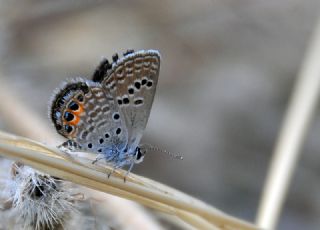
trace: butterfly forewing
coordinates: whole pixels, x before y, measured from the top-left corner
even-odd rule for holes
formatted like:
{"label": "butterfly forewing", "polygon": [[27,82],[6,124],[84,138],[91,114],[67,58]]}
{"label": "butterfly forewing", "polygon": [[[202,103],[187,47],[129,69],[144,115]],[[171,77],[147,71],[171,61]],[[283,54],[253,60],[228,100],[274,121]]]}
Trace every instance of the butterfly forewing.
{"label": "butterfly forewing", "polygon": [[125,121],[128,132],[129,139],[128,140],[128,145],[130,149],[135,149],[139,143],[148,120],[154,97],[158,80],[160,65],[160,55],[157,51],[151,50],[140,51],[126,55],[121,59],[114,63],[107,77],[100,83],[109,90],[110,90],[114,97],[116,102],[119,106],[121,113]]}

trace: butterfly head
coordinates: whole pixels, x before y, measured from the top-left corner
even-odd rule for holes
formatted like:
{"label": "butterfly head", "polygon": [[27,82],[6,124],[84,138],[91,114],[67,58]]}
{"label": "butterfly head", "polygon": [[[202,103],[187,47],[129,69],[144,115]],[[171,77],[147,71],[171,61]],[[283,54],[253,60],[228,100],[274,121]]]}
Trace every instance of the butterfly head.
{"label": "butterfly head", "polygon": [[75,137],[77,124],[80,122],[82,114],[84,113],[84,106],[83,104],[85,95],[89,92],[89,86],[86,81],[77,81],[65,83],[60,90],[59,88],[53,96],[53,98],[50,109],[50,113],[49,115],[58,133],[63,136],[69,139],[73,139]]}
{"label": "butterfly head", "polygon": [[142,147],[137,147],[135,153],[134,157],[135,161],[135,163],[141,163],[143,161],[144,157],[145,156],[147,152],[147,147],[146,149],[143,145]]}

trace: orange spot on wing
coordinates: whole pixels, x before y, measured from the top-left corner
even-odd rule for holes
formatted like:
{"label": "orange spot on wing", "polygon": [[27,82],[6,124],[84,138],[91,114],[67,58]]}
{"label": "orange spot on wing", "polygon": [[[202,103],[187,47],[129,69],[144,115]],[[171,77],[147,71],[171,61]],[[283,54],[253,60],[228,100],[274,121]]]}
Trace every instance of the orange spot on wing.
{"label": "orange spot on wing", "polygon": [[80,121],[80,117],[75,114],[74,115],[74,119],[72,121],[68,122],[69,125],[73,125],[73,126],[77,125]]}
{"label": "orange spot on wing", "polygon": [[67,124],[75,126],[79,123],[81,119],[80,120],[80,116],[84,111],[83,105],[79,104],[77,105],[79,105],[79,109],[75,111],[73,110],[66,110],[69,112],[73,114],[74,115],[74,119],[68,122],[66,122]]}
{"label": "orange spot on wing", "polygon": [[75,111],[70,111],[76,116],[80,116],[81,114],[82,112],[83,114],[84,109],[82,104],[78,104],[79,108],[79,109]]}

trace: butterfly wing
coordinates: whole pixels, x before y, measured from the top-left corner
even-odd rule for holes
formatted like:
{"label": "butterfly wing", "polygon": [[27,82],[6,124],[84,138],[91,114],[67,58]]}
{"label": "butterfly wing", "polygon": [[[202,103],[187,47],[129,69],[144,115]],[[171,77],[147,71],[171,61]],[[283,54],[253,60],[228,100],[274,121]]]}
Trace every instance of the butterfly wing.
{"label": "butterfly wing", "polygon": [[157,85],[160,67],[160,55],[158,51],[152,50],[145,51],[141,51],[126,53],[123,58],[114,60],[111,69],[107,71],[107,76],[101,81],[101,85],[111,92],[120,109],[121,115],[124,118],[128,132],[128,146],[133,153],[140,141],[149,117]]}
{"label": "butterfly wing", "polygon": [[97,153],[104,154],[106,159],[111,161],[118,156],[127,145],[128,135],[127,131],[125,127],[125,122],[121,119],[118,105],[114,101],[113,96],[98,83],[84,79],[78,78],[64,84],[61,89],[59,89],[53,97],[50,116],[59,134],[75,142],[80,145],[81,149]]}

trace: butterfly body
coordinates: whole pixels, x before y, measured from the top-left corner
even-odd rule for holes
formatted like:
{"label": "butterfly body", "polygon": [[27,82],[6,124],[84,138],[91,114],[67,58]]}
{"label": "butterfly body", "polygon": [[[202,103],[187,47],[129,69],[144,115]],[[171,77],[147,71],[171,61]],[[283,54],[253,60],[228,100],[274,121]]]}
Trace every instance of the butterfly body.
{"label": "butterfly body", "polygon": [[123,57],[119,59],[118,55],[113,55],[113,62],[111,63],[106,59],[101,62],[92,76],[92,80],[81,78],[76,78],[63,83],[62,87],[56,91],[53,97],[50,109],[50,117],[58,133],[67,138],[69,140],[62,145],[71,150],[80,150],[92,152],[98,154],[97,160],[102,159],[111,164],[117,169],[126,165],[132,165],[141,161],[143,157],[143,153],[139,146],[142,135],[147,123],[152,105],[158,79],[160,66],[160,55],[157,51],[151,50],[135,52],[131,50],[125,53]]}

